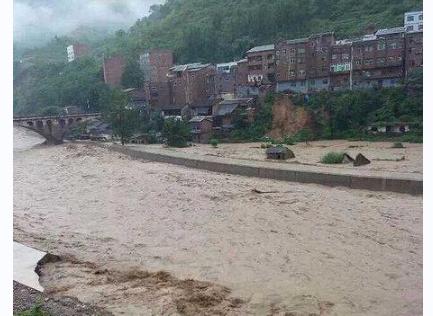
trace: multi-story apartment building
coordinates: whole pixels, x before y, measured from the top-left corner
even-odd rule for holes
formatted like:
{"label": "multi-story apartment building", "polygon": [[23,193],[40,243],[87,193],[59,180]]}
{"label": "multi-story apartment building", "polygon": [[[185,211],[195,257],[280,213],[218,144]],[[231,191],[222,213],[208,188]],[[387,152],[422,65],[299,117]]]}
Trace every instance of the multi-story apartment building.
{"label": "multi-story apartment building", "polygon": [[292,91],[306,93],[307,91],[307,86],[306,82],[307,78],[307,66],[306,62],[307,60],[308,38],[282,41],[278,42],[275,46],[276,70],[277,91],[291,90]]}
{"label": "multi-story apartment building", "polygon": [[324,33],[311,35],[308,39],[307,56],[306,65],[307,63],[307,76],[308,80],[307,85],[310,92],[330,89],[329,88],[330,82],[331,48],[335,43],[335,36],[333,32]]}
{"label": "multi-story apartment building", "polygon": [[167,75],[170,69],[174,64],[174,58],[172,50],[160,49],[154,49],[145,53],[140,56],[140,66],[144,74],[144,89],[148,97],[149,102],[152,108],[159,109],[170,104],[170,92],[169,81]]}
{"label": "multi-story apartment building", "polygon": [[77,44],[69,45],[67,48],[67,56],[68,62],[71,62],[78,58],[79,58],[88,54],[89,52],[89,48],[88,46],[84,44],[76,43]]}
{"label": "multi-story apartment building", "polygon": [[266,84],[275,82],[275,47],[274,43],[269,45],[258,46],[252,48],[246,52],[248,65],[248,84],[253,85]]}
{"label": "multi-story apartment building", "polygon": [[413,69],[423,67],[423,31],[415,32],[406,33],[405,38],[405,75],[407,76]]}
{"label": "multi-story apartment building", "polygon": [[125,59],[121,56],[114,56],[106,59],[104,56],[103,63],[103,68],[104,82],[111,87],[121,87],[121,81],[122,77],[126,64]]}
{"label": "multi-story apartment building", "polygon": [[170,104],[161,108],[168,114],[179,114],[181,109],[187,105],[194,109],[197,114],[206,114],[210,113],[212,104],[215,98],[216,91],[215,86],[215,77],[216,71],[214,66],[210,64],[193,63],[193,64],[178,65],[169,69],[168,77],[170,93]]}
{"label": "multi-story apartment building", "polygon": [[234,94],[236,89],[236,75],[238,68],[238,62],[230,62],[228,63],[221,63],[216,65],[216,92],[219,94]]}
{"label": "multi-story apartment building", "polygon": [[375,87],[388,87],[397,85],[404,75],[404,61],[403,61],[405,49],[404,48],[404,27],[396,27],[398,28],[383,29],[379,30],[372,36],[352,41],[352,71],[351,78],[353,89]]}
{"label": "multi-story apartment building", "polygon": [[305,93],[314,91],[325,90],[329,88],[330,82],[331,49],[335,42],[335,38],[334,33],[323,33],[321,34],[314,34],[307,38],[282,41],[276,44],[276,75],[277,83],[276,90],[280,92],[288,90],[295,92],[300,92]]}
{"label": "multi-story apartment building", "polygon": [[348,40],[341,40],[336,42],[336,44],[332,46],[331,51],[330,76],[330,90],[335,91],[339,90],[350,89],[351,85],[352,54],[352,42]]}
{"label": "multi-story apartment building", "polygon": [[413,12],[409,12],[405,13],[404,18],[404,25],[406,32],[416,32],[423,31],[423,11],[415,11]]}

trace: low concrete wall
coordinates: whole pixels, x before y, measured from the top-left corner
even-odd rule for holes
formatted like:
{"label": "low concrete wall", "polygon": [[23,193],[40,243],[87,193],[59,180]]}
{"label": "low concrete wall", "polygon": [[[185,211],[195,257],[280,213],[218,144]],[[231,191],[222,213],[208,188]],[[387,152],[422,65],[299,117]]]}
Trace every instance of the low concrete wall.
{"label": "low concrete wall", "polygon": [[419,195],[423,193],[423,180],[418,180],[362,176],[343,174],[336,174],[323,172],[314,172],[263,167],[259,167],[235,164],[224,162],[185,158],[156,153],[148,152],[125,146],[115,145],[105,145],[94,143],[99,146],[125,154],[136,159],[141,159],[173,164],[216,172],[233,174],[245,176],[265,178],[292,182],[309,183],[336,187],[337,186],[346,187],[354,189],[362,189],[374,191],[386,191]]}

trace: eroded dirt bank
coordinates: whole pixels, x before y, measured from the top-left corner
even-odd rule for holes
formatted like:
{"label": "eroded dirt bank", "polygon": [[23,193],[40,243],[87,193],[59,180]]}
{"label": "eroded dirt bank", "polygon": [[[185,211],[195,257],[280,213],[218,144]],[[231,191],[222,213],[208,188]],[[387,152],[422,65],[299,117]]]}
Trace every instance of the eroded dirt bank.
{"label": "eroded dirt bank", "polygon": [[[14,240],[72,259],[46,265],[42,282],[53,294],[77,296],[82,301],[104,307],[116,314],[162,313],[244,314],[333,315],[422,315],[422,197],[305,185],[207,172],[159,163],[135,161],[103,149],[74,144],[14,152]],[[277,193],[260,194],[252,192],[254,188]]]}

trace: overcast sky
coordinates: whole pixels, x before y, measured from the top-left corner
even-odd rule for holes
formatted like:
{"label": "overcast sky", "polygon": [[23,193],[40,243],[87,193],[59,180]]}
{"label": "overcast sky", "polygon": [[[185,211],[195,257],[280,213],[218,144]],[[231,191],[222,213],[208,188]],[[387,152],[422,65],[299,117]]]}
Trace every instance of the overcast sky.
{"label": "overcast sky", "polygon": [[47,41],[55,35],[64,35],[76,29],[80,26],[91,26],[106,27],[110,30],[127,27],[131,25],[139,18],[149,14],[150,5],[163,3],[165,0],[14,0],[14,40],[20,42],[33,42],[37,39],[43,41]]}

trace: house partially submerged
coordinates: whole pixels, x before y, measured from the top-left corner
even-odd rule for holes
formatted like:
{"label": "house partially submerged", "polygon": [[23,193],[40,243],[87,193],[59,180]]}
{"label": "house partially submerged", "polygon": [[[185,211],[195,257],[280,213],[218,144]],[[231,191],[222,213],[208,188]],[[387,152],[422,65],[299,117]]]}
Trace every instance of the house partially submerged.
{"label": "house partially submerged", "polygon": [[413,123],[405,122],[380,122],[372,124],[371,124],[367,127],[367,131],[373,134],[387,133],[396,134],[402,134],[410,131],[410,126],[414,124]]}
{"label": "house partially submerged", "polygon": [[195,116],[189,121],[191,129],[192,138],[193,142],[200,143],[208,143],[210,138],[211,138],[213,133],[212,126],[212,117],[210,116]]}

